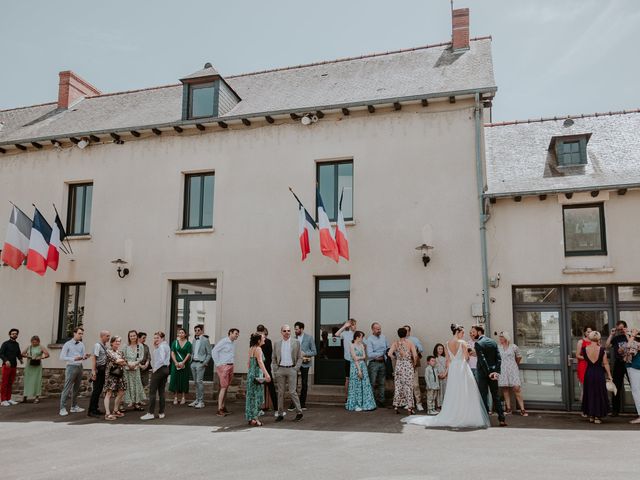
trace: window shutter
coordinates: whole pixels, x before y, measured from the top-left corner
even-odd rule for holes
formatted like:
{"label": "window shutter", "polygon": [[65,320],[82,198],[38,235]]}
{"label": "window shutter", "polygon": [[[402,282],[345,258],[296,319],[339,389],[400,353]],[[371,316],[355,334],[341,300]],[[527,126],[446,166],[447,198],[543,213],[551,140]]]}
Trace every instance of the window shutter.
{"label": "window shutter", "polygon": [[588,163],[587,152],[586,150],[587,142],[585,138],[581,138],[579,142],[580,150],[580,155],[581,161],[580,163],[584,165]]}

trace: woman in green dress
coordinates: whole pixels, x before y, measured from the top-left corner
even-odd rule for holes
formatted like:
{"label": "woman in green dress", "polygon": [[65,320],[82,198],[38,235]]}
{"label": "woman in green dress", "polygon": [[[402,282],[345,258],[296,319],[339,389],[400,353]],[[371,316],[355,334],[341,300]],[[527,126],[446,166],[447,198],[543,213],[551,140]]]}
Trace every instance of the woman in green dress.
{"label": "woman in green dress", "polygon": [[260,408],[264,400],[264,382],[270,382],[271,378],[265,366],[262,348],[265,342],[265,336],[260,333],[253,333],[250,338],[249,357],[246,390],[246,394],[245,417],[251,426],[262,426],[259,417]]}
{"label": "woman in green dress", "polygon": [[24,383],[23,402],[26,402],[29,397],[35,397],[34,403],[39,403],[39,397],[42,392],[42,371],[43,373],[42,360],[50,356],[46,348],[40,345],[40,338],[35,334],[31,339],[31,345],[22,352],[22,356],[27,359],[24,369]]}
{"label": "woman in green dress", "polygon": [[132,330],[128,332],[128,343],[124,348],[122,352],[127,364],[124,370],[124,375],[127,386],[124,398],[124,402],[127,407],[140,411],[144,410],[141,403],[146,399],[142,382],[140,370],[140,366],[144,356],[144,349],[142,345],[138,344],[138,335],[136,330]]}
{"label": "woman in green dress", "polygon": [[178,338],[172,343],[171,350],[171,372],[169,390],[174,393],[174,405],[178,405],[178,394],[182,394],[180,402],[181,406],[186,403],[185,394],[189,392],[189,380],[190,362],[192,351],[192,344],[188,341],[185,329],[179,328],[177,332]]}

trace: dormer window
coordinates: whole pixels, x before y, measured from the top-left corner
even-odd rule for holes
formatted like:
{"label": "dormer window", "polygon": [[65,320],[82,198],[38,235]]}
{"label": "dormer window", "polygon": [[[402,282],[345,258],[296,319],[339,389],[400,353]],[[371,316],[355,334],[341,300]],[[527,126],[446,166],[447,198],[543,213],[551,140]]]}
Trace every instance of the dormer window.
{"label": "dormer window", "polygon": [[180,80],[183,84],[183,112],[182,119],[186,120],[202,118],[220,117],[237,105],[240,101],[240,97],[235,92],[210,63],[206,63],[202,69]]}
{"label": "dormer window", "polygon": [[587,144],[591,135],[589,134],[566,136],[562,136],[552,137],[549,149],[554,152],[558,167],[572,167],[585,165],[588,163],[587,150]]}
{"label": "dormer window", "polygon": [[189,106],[189,118],[194,118],[211,117],[215,116],[215,87],[213,82],[196,85],[190,85]]}

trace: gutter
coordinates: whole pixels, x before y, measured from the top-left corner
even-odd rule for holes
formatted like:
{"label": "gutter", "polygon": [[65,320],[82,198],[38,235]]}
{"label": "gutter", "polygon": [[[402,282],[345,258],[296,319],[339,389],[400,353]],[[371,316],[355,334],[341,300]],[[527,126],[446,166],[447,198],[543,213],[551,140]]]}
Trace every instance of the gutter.
{"label": "gutter", "polygon": [[203,125],[221,122],[240,121],[244,119],[263,118],[267,116],[289,115],[319,111],[338,111],[344,108],[364,107],[377,105],[426,100],[438,98],[457,97],[473,95],[478,96],[485,93],[494,94],[497,90],[497,86],[464,90],[398,97],[387,98],[383,99],[316,106],[310,106],[293,109],[277,110],[217,117],[201,118],[189,120],[181,120],[156,124],[127,126],[121,128],[61,133],[54,135],[1,141],[0,145],[13,146],[17,144],[58,140],[63,138],[107,135],[111,133],[128,133],[132,130],[136,131],[169,128],[177,126],[188,126]]}
{"label": "gutter", "polygon": [[490,217],[485,213],[484,196],[484,182],[482,156],[482,133],[483,129],[482,116],[482,106],[480,97],[480,93],[476,93],[474,113],[475,121],[475,143],[476,165],[476,176],[479,214],[480,232],[481,263],[483,292],[483,313],[485,330],[488,336],[490,332],[490,312],[487,247],[486,224]]}
{"label": "gutter", "polygon": [[518,192],[496,193],[485,193],[483,197],[490,199],[501,199],[519,196],[558,195],[565,193],[573,193],[588,192],[604,190],[617,190],[635,188],[640,188],[640,183],[636,182],[635,183],[602,185],[585,186],[559,189],[544,189]]}

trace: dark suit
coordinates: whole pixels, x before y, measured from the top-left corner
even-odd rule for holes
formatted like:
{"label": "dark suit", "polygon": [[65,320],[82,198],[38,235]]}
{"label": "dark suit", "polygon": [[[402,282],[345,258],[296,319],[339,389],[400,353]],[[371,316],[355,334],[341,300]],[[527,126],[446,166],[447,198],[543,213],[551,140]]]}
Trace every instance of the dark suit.
{"label": "dark suit", "polygon": [[489,411],[488,396],[488,391],[490,390],[494,409],[498,415],[499,421],[504,421],[505,419],[501,401],[499,394],[498,381],[490,379],[489,375],[493,373],[501,374],[501,358],[497,344],[494,340],[482,335],[475,343],[475,349],[477,356],[477,366],[478,386],[485,406]]}

